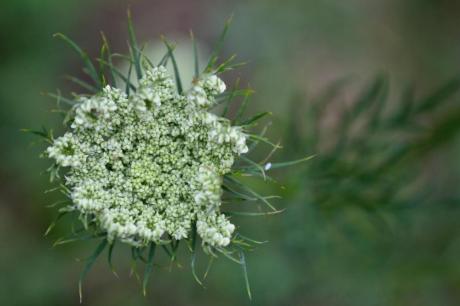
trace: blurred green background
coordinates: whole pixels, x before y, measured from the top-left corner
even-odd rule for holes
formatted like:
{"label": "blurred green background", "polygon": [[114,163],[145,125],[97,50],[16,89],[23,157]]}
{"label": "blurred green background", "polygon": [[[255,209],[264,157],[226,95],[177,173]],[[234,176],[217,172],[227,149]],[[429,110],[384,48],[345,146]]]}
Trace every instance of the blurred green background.
{"label": "blurred green background", "polygon": [[[249,65],[227,77],[229,82],[237,76],[257,90],[250,111],[270,110],[275,113],[270,137],[281,142],[285,148],[273,156],[275,160],[297,159],[311,153],[317,156],[306,164],[274,174],[282,185],[283,200],[276,203],[287,210],[281,215],[237,221],[252,238],[271,241],[247,255],[254,305],[460,305],[460,162],[460,101],[460,2],[438,0],[375,1],[355,0],[174,1],[56,0],[1,0],[0,8],[0,305],[79,305],[77,283],[83,264],[73,259],[87,257],[96,245],[91,242],[52,248],[53,240],[68,232],[68,223],[64,222],[47,238],[42,235],[57,213],[44,207],[60,196],[42,193],[50,186],[45,171],[48,161],[37,158],[43,147],[31,144],[36,138],[19,132],[20,128],[58,127],[61,119],[50,111],[54,102],[40,94],[60,88],[63,92],[77,90],[62,78],[67,74],[81,76],[81,64],[76,56],[51,34],[61,31],[75,40],[93,56],[97,56],[101,29],[105,32],[116,51],[126,51],[126,9],[130,5],[140,41],[156,41],[161,33],[178,42],[193,28],[204,53],[210,49],[226,18],[233,13],[235,19],[223,52],[227,55],[235,53]],[[129,251],[120,247],[115,258],[120,280],[113,276],[102,257],[87,277],[84,287],[84,305],[250,305],[239,266],[223,258],[214,265],[203,289],[193,280],[186,255],[180,258],[181,266],[169,271],[167,259],[161,257],[152,277],[149,294],[145,299],[135,277],[129,277]],[[186,55],[179,64],[190,68]],[[204,259],[198,263],[201,270],[207,265]],[[260,190],[268,194],[276,191],[266,188]]]}

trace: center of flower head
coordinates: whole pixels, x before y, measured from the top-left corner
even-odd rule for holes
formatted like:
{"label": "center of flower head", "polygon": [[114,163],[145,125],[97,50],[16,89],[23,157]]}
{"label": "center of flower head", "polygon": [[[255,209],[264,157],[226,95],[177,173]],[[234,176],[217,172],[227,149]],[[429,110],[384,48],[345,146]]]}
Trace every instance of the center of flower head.
{"label": "center of flower head", "polygon": [[109,240],[118,239],[137,246],[159,241],[168,235],[177,240],[189,237],[193,223],[204,243],[214,246],[227,246],[235,228],[220,211],[222,177],[230,171],[236,156],[247,152],[246,137],[241,128],[232,126],[227,119],[218,117],[207,110],[215,104],[216,96],[225,91],[225,84],[216,75],[205,75],[184,95],[177,94],[173,81],[163,66],[152,68],[141,80],[135,93],[127,96],[119,90],[108,86],[98,95],[81,98],[74,110],[74,119],[71,125],[71,131],[56,140],[47,150],[49,157],[54,158],[59,166],[70,168],[66,176],[66,183],[70,190],[74,209],[94,218],[95,222],[106,232]]}

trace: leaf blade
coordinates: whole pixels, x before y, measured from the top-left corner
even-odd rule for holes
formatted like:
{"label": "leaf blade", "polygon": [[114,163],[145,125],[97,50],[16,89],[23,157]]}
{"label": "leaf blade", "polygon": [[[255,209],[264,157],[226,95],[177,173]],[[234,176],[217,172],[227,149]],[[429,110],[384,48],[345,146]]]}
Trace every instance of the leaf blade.
{"label": "leaf blade", "polygon": [[146,296],[146,291],[148,283],[153,267],[153,260],[155,252],[156,247],[155,243],[152,242],[150,246],[149,252],[148,256],[147,261],[144,272],[144,277],[142,286],[143,290],[143,295]]}
{"label": "leaf blade", "polygon": [[87,259],[87,262],[83,270],[80,275],[79,284],[78,282],[80,303],[82,303],[82,282],[86,275],[90,270],[94,264],[99,255],[101,254],[108,242],[105,238],[102,241],[97,247],[91,257]]}

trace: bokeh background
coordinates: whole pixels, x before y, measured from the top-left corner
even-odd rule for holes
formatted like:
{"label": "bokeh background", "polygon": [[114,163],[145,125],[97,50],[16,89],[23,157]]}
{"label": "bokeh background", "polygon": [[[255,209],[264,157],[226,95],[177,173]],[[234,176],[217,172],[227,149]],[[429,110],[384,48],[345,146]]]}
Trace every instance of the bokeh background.
{"label": "bokeh background", "polygon": [[[103,29],[116,51],[126,52],[126,9],[130,5],[140,41],[149,42],[155,52],[161,33],[179,43],[179,64],[185,69],[191,69],[188,34],[192,28],[200,42],[203,58],[209,52],[227,17],[234,14],[234,21],[223,51],[226,56],[235,53],[249,64],[224,78],[231,83],[237,76],[256,90],[250,111],[272,110],[274,114],[270,137],[281,141],[284,147],[273,160],[287,160],[315,154],[315,158],[305,164],[274,173],[281,186],[259,188],[264,193],[282,192],[283,200],[276,204],[286,212],[277,216],[237,220],[248,235],[256,239],[270,241],[247,255],[254,305],[315,305],[334,306],[357,305],[460,305],[460,162],[460,110],[458,93],[460,86],[460,2],[438,0],[348,0],[179,1],[55,0],[1,0],[0,5],[0,305],[79,305],[77,283],[83,264],[75,259],[88,257],[95,246],[94,242],[82,242],[52,248],[53,241],[68,232],[69,223],[64,222],[48,237],[42,236],[57,211],[44,207],[60,197],[55,194],[44,194],[50,183],[43,173],[49,162],[38,158],[43,146],[32,144],[37,138],[19,132],[20,128],[40,128],[41,124],[59,130],[60,117],[51,112],[54,102],[40,93],[60,88],[64,93],[77,89],[62,77],[67,74],[82,76],[79,58],[51,35],[61,31],[75,40],[93,56],[97,56],[100,40],[99,31]],[[128,250],[120,247],[114,258],[120,279],[112,276],[103,255],[85,280],[83,304],[89,305],[249,305],[240,266],[222,258],[214,265],[203,289],[193,280],[186,255],[179,257],[181,266],[170,269],[166,258],[160,256],[152,277],[148,296],[143,298],[137,278],[129,276],[130,258]],[[205,259],[199,261],[199,269],[205,270]]]}

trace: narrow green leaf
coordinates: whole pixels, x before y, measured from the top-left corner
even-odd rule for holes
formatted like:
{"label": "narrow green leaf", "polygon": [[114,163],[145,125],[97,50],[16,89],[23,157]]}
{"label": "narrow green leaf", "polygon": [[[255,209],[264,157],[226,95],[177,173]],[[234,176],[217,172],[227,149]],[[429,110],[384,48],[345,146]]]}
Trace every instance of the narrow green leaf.
{"label": "narrow green leaf", "polygon": [[281,168],[295,165],[309,160],[315,157],[315,155],[311,155],[301,159],[291,161],[276,163],[270,163],[266,164],[266,171],[273,169]]}
{"label": "narrow green leaf", "polygon": [[[239,201],[243,202],[250,201],[258,201],[258,199],[256,198],[252,198],[238,197],[238,194],[232,194],[232,196],[230,199],[226,199],[224,198],[222,202],[224,204],[230,203],[234,203]],[[281,199],[281,197],[280,196],[272,195],[270,196],[265,196],[264,198],[267,200],[277,199]],[[227,187],[227,186],[223,186],[223,189],[228,192]]]}
{"label": "narrow green leaf", "polygon": [[244,95],[244,98],[241,103],[239,107],[236,115],[233,121],[235,122],[235,124],[239,125],[238,123],[246,110],[249,99],[252,94],[253,93],[246,93],[248,94]]}
{"label": "narrow green leaf", "polygon": [[59,90],[58,89],[57,94],[51,93],[45,93],[45,95],[50,97],[56,99],[57,106],[58,104],[59,106],[61,102],[63,102],[68,105],[70,106],[74,106],[77,102],[68,98],[62,96]]}
{"label": "narrow green leaf", "polygon": [[56,217],[53,221],[49,226],[46,231],[45,230],[44,236],[47,236],[55,226],[60,219],[68,213],[68,211],[61,211]]}
{"label": "narrow green leaf", "polygon": [[65,76],[66,79],[74,83],[87,90],[91,93],[97,93],[98,90],[93,86],[84,81],[81,80],[75,77],[67,75],[68,76]]}
{"label": "narrow green leaf", "polygon": [[35,135],[39,136],[39,137],[43,138],[43,140],[50,144],[54,143],[53,142],[52,134],[51,131],[47,131],[44,127],[42,130],[43,131],[28,129],[20,129],[21,132],[29,133]]}
{"label": "narrow green leaf", "polygon": [[243,184],[234,178],[230,177],[231,176],[227,176],[223,179],[225,179],[235,184],[244,191],[249,193],[264,203],[271,209],[275,212],[279,211],[267,200],[267,199],[251,189],[247,186]]}
{"label": "narrow green leaf", "polygon": [[94,252],[87,260],[86,264],[81,274],[80,275],[79,284],[78,282],[79,291],[80,303],[82,303],[82,282],[86,275],[90,270],[94,264],[99,255],[100,255],[106,246],[107,244],[107,240],[103,239]]}
{"label": "narrow green leaf", "polygon": [[262,112],[258,114],[257,114],[241,123],[242,126],[248,126],[261,119],[266,116],[270,116],[273,114],[270,112]]}
{"label": "narrow green leaf", "polygon": [[[133,60],[131,55],[127,55],[118,53],[113,53],[112,56],[114,58],[119,58],[128,62],[129,62],[133,63],[134,66],[134,61],[135,60]],[[128,49],[131,50],[132,50],[131,46],[128,45]]]}
{"label": "narrow green leaf", "polygon": [[241,159],[247,163],[251,165],[257,169],[261,174],[264,180],[266,179],[266,177],[264,167],[255,162],[248,158],[242,155],[241,154],[240,159]]}
{"label": "narrow green leaf", "polygon": [[[252,141],[252,143],[248,145],[249,150],[247,154],[253,151],[254,151],[261,141],[257,139],[253,138]],[[271,124],[271,122],[269,122],[263,127],[261,131],[257,136],[260,138],[264,138],[265,135],[268,130],[268,128]],[[274,146],[273,149],[278,149],[280,148],[279,144],[278,146]]]}
{"label": "narrow green leaf", "polygon": [[192,253],[191,258],[191,268],[193,276],[199,285],[203,286],[203,284],[201,280],[199,278],[196,273],[196,243],[197,237],[196,228],[196,224],[194,224],[192,228],[191,243],[191,249]]}
{"label": "narrow green leaf", "polygon": [[[158,66],[166,66],[170,57],[170,53],[168,49],[165,54],[162,58],[158,64]],[[174,46],[171,47],[175,48]]]}
{"label": "narrow green leaf", "polygon": [[248,195],[237,191],[233,188],[228,185],[224,184],[223,183],[222,188],[226,191],[227,191],[233,195],[234,195],[238,196],[241,200],[246,201],[256,201],[259,199],[252,197],[251,197]]}
{"label": "narrow green leaf", "polygon": [[232,55],[226,60],[218,66],[213,70],[213,73],[217,74],[221,74],[228,71],[238,68],[247,64],[246,62],[233,63],[236,57],[236,55]]}
{"label": "narrow green leaf", "polygon": [[245,96],[253,94],[255,92],[253,89],[249,88],[245,88],[243,89],[234,89],[221,94],[217,95],[215,99],[216,101],[215,106],[219,105],[225,102],[227,102],[228,98],[230,97],[234,98],[238,96]]}
{"label": "narrow green leaf", "polygon": [[248,134],[249,138],[250,139],[258,142],[262,142],[273,147],[279,149],[283,147],[278,144],[275,144],[271,142],[271,141],[264,137],[262,137],[258,135],[252,134]]}
{"label": "narrow green leaf", "polygon": [[234,54],[232,55],[213,70],[214,73],[219,74],[217,73],[222,73],[228,70],[230,70],[232,69],[228,67],[232,67],[231,63],[233,62],[236,57],[236,54]]}
{"label": "narrow green leaf", "polygon": [[45,206],[48,208],[52,208],[62,204],[69,203],[69,204],[72,203],[68,200],[60,200],[62,201],[57,201],[51,204]]}
{"label": "narrow green leaf", "polygon": [[141,67],[146,67],[149,69],[154,68],[155,66],[151,60],[148,57],[145,53],[144,51],[146,47],[146,45],[148,44],[144,43],[141,49],[138,50],[138,51],[140,55]]}
{"label": "narrow green leaf", "polygon": [[131,252],[132,260],[135,261],[140,260],[145,263],[147,263],[147,261],[143,256],[143,251],[144,249],[140,247],[134,246],[131,247]]}
{"label": "narrow green leaf", "polygon": [[102,59],[98,59],[98,61],[102,61],[111,68],[113,72],[125,82],[126,86],[126,91],[128,95],[130,90],[136,91],[136,87],[131,83],[130,78],[132,70],[132,67],[133,65],[131,61],[130,64],[128,71],[128,75],[126,76],[117,68],[108,62]]}
{"label": "narrow green leaf", "polygon": [[171,244],[171,248],[172,254],[171,261],[175,261],[176,260],[177,252],[180,242],[180,240],[173,240]]}
{"label": "narrow green leaf", "polygon": [[130,44],[132,51],[132,55],[134,62],[136,74],[138,79],[142,79],[142,73],[140,59],[140,54],[134,29],[132,19],[131,11],[129,10],[127,12],[128,18],[128,22],[129,44]]}
{"label": "narrow green leaf", "polygon": [[244,216],[256,217],[257,216],[267,216],[279,214],[285,211],[285,209],[281,209],[283,210],[279,210],[268,212],[247,212],[229,211],[223,211],[223,213],[227,215]]}
{"label": "narrow green leaf", "polygon": [[178,93],[181,94],[183,91],[182,84],[178,67],[175,57],[173,53],[174,49],[173,46],[168,43],[168,42],[163,35],[161,38],[167,48],[169,53],[169,58],[170,56],[173,67],[176,83]]}
{"label": "narrow green leaf", "polygon": [[143,283],[142,288],[143,286],[143,293],[145,297],[148,283],[153,266],[153,260],[155,252],[156,245],[152,242],[150,245],[150,247],[146,265],[145,267]]}
{"label": "narrow green leaf", "polygon": [[229,259],[234,262],[238,264],[241,264],[241,261],[233,256],[232,253],[224,249],[216,247],[215,249]]}
{"label": "narrow green leaf", "polygon": [[274,183],[278,183],[277,182],[274,178],[269,176],[266,172],[264,174],[260,173],[259,169],[252,166],[250,166],[246,167],[236,168],[231,171],[231,174],[233,174],[237,176],[255,177],[259,177],[266,181]]}
{"label": "narrow green leaf", "polygon": [[55,164],[53,164],[47,169],[47,173],[48,171],[50,175],[50,182],[55,182],[53,181],[57,178],[59,178],[59,169],[60,169],[59,165]]}
{"label": "narrow green leaf", "polygon": [[48,136],[46,132],[37,130],[27,129],[20,129],[21,132],[29,133],[40,136],[44,138],[47,138]]}
{"label": "narrow green leaf", "polygon": [[53,247],[60,245],[81,241],[95,239],[105,236],[105,234],[94,235],[93,233],[88,233],[90,234],[76,235],[72,235],[67,238],[61,238],[55,241],[55,242],[53,245]]}
{"label": "narrow green leaf", "polygon": [[171,260],[172,260],[172,256],[173,256],[171,252],[167,247],[167,245],[162,245],[163,250],[165,251],[170,259]]}
{"label": "narrow green leaf", "polygon": [[[133,65],[133,64],[131,61],[130,63],[127,76],[125,79],[122,78],[125,82],[126,83],[125,92],[128,97],[130,93],[131,88],[134,91],[136,91],[134,85],[132,85],[130,81]],[[120,76],[121,78],[121,75]]]}
{"label": "narrow green leaf", "polygon": [[115,240],[109,244],[108,255],[108,259],[107,257],[109,267],[111,271],[117,278],[119,277],[115,270],[114,265],[113,267],[112,257],[113,251],[115,244]]}
{"label": "narrow green leaf", "polygon": [[245,249],[247,250],[251,249],[252,245],[247,242],[243,240],[233,238],[231,242],[232,244]]}
{"label": "narrow green leaf", "polygon": [[116,87],[117,87],[116,76],[115,78],[115,73],[113,70],[113,66],[112,55],[111,53],[109,44],[107,39],[104,33],[102,32],[101,31],[101,35],[103,43],[105,46],[107,50],[107,62],[110,64],[106,66],[109,68],[113,86]]}
{"label": "narrow green leaf", "polygon": [[210,71],[217,61],[218,57],[218,55],[221,51],[222,47],[230,25],[232,21],[232,16],[230,16],[225,23],[224,27],[216,44],[205,69],[205,71]]}
{"label": "narrow green leaf", "polygon": [[131,267],[129,277],[132,277],[133,275],[140,284],[141,280],[139,273],[137,271],[137,261],[133,260],[131,262]]}
{"label": "narrow green leaf", "polygon": [[77,52],[84,62],[87,69],[87,73],[92,79],[94,81],[98,88],[101,88],[101,84],[99,78],[98,79],[98,74],[96,69],[89,57],[87,53],[81,49],[78,45],[62,33],[57,33],[52,36],[61,39],[69,45],[73,50]]}
{"label": "narrow green leaf", "polygon": [[[102,87],[104,87],[108,84],[107,83],[104,73],[105,68],[105,64],[103,62],[99,62],[99,79]],[[102,44],[99,57],[101,58],[105,58],[108,51],[106,45],[104,44]]]}
{"label": "narrow green leaf", "polygon": [[237,236],[242,238],[243,239],[252,243],[259,244],[264,244],[269,242],[267,241],[260,241],[252,239],[242,235],[239,233],[237,233]]}
{"label": "narrow green leaf", "polygon": [[244,253],[242,250],[240,250],[239,255],[240,255],[240,259],[243,271],[243,274],[245,282],[247,293],[250,300],[252,300],[252,296],[250,286],[248,275],[247,266]]}
{"label": "narrow green leaf", "polygon": [[227,113],[228,113],[230,104],[235,96],[235,93],[239,86],[240,79],[239,78],[235,81],[234,90],[232,90],[228,96],[228,97],[225,102],[225,106],[222,113],[221,117],[226,117]]}
{"label": "narrow green leaf", "polygon": [[199,67],[199,62],[197,46],[196,40],[192,31],[190,31],[190,35],[193,47],[194,63],[194,77],[197,78],[198,78],[200,74]]}
{"label": "narrow green leaf", "polygon": [[61,186],[57,186],[59,187],[55,187],[47,190],[46,189],[44,193],[46,194],[49,193],[56,191],[60,191],[61,190]]}
{"label": "narrow green leaf", "polygon": [[212,256],[208,257],[210,258],[208,262],[208,264],[205,272],[203,276],[203,280],[207,278],[207,274],[208,275],[213,263],[214,259],[214,257]]}

